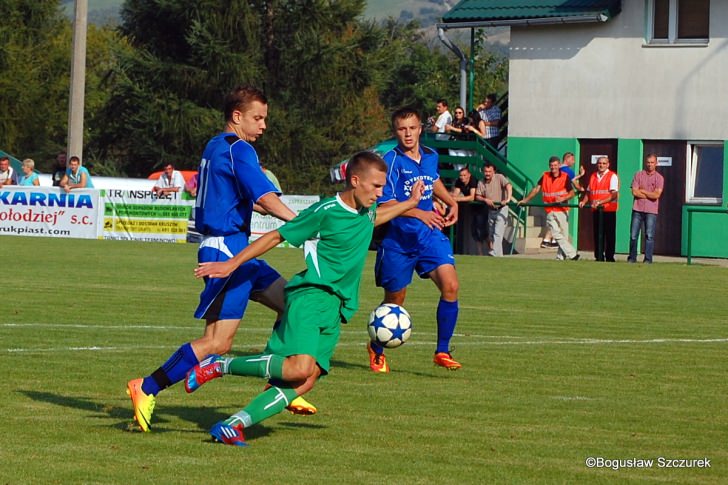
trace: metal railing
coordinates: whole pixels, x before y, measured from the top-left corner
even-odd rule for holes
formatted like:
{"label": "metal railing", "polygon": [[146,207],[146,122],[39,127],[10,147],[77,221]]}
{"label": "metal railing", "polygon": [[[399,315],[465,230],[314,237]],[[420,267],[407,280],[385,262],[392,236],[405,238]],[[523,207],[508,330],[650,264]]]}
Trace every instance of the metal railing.
{"label": "metal railing", "polygon": [[[578,203],[532,203],[530,202],[525,204],[518,204],[520,208],[531,207],[551,207],[574,208],[581,208]],[[603,205],[597,206],[598,216],[598,229],[597,254],[603,254]],[[523,238],[527,239],[527,226],[524,221],[523,232]],[[591,204],[585,204],[582,208],[592,208]],[[574,247],[577,247],[576,243]]]}
{"label": "metal railing", "polygon": [[692,264],[692,230],[693,220],[692,213],[724,213],[728,214],[728,209],[721,207],[691,207],[689,206],[685,208],[688,216],[687,231],[687,263],[688,265]]}

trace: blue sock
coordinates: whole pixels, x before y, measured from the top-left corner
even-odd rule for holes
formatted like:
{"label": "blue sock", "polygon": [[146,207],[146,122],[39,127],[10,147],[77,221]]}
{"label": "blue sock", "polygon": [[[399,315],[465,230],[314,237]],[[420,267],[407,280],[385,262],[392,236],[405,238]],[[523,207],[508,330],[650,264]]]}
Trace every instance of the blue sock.
{"label": "blue sock", "polygon": [[156,395],[162,390],[184,379],[186,375],[193,367],[199,363],[190,343],[185,343],[174,353],[170,357],[163,365],[149,376],[145,377],[142,384],[142,391],[148,395]]}
{"label": "blue sock", "polygon": [[459,308],[458,301],[449,302],[441,299],[439,302],[437,310],[437,329],[438,339],[436,352],[450,352],[449,344],[456,326]]}
{"label": "blue sock", "polygon": [[384,350],[384,347],[373,341],[371,341],[370,344],[373,351],[378,355],[379,355],[383,354]]}

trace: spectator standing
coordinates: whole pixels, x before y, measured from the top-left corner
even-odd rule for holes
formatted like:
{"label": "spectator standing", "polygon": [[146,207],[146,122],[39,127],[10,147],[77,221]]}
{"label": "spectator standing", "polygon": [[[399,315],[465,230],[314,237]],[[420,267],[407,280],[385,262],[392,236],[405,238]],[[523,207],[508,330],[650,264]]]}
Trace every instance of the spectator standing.
{"label": "spectator standing", "polygon": [[[465,166],[460,169],[458,178],[455,182],[451,191],[451,194],[454,200],[459,203],[468,203],[474,201],[478,182],[472,175],[467,166]],[[479,254],[482,255],[482,249],[483,241],[487,238],[486,226],[484,222],[485,217],[482,206],[476,205],[468,206],[471,211],[471,220],[470,229],[471,235],[478,247]],[[445,211],[441,215],[445,216]]]}
{"label": "spectator standing", "polygon": [[69,161],[68,165],[69,165],[63,178],[61,181],[60,185],[67,193],[74,189],[87,188],[93,188],[93,186],[90,175],[87,169],[81,165],[80,159],[76,156],[72,156]]}
{"label": "spectator standing", "polygon": [[18,185],[23,186],[39,186],[40,184],[39,178],[38,174],[34,172],[34,160],[30,159],[25,159],[22,163],[23,174],[18,181]]}
{"label": "spectator standing", "polygon": [[476,199],[484,203],[487,207],[487,225],[488,255],[499,257],[503,256],[503,240],[508,214],[508,204],[512,197],[512,185],[504,175],[496,173],[495,168],[492,164],[486,164],[483,169],[484,175],[484,179],[477,184]]}
{"label": "spectator standing", "polygon": [[[452,123],[445,125],[445,131],[451,134],[451,139],[470,140],[474,139],[472,134],[475,133],[481,134],[470,118],[465,116],[465,111],[461,106],[457,106],[454,111],[454,116]],[[449,155],[454,156],[473,156],[474,152],[472,150],[462,149],[449,149]]]}
{"label": "spectator standing", "polygon": [[455,182],[451,194],[456,202],[471,202],[475,200],[475,194],[477,187],[477,180],[473,177],[467,166],[465,166],[460,169],[458,178]]}
{"label": "spectator standing", "polygon": [[644,263],[652,264],[653,259],[654,239],[657,216],[659,211],[659,199],[663,191],[664,183],[664,177],[656,171],[657,163],[657,154],[651,153],[646,156],[644,164],[645,169],[637,172],[633,178],[631,188],[634,197],[630,233],[630,250],[628,259],[629,263],[635,263],[637,258],[637,243],[640,230],[644,234],[645,242]]}
{"label": "spectator standing", "polygon": [[465,115],[465,111],[461,106],[457,106],[454,110],[454,114],[453,118],[451,122],[445,125],[445,132],[449,133],[458,138],[463,137],[467,135],[468,129],[467,131],[466,127],[469,123],[468,119]]}
{"label": "spectator standing", "polygon": [[163,173],[162,173],[152,189],[154,193],[160,196],[166,195],[172,193],[176,193],[182,190],[185,186],[185,182],[184,178],[180,172],[174,169],[172,164],[165,165]]}
{"label": "spectator standing", "polygon": [[52,175],[52,185],[56,187],[61,185],[61,181],[66,173],[67,167],[67,156],[66,152],[60,152],[56,158],[56,163],[54,171]]}
{"label": "spectator standing", "polygon": [[10,165],[9,157],[5,156],[0,156],[0,187],[11,185],[17,185],[18,182],[17,175],[13,169]]}
{"label": "spectator standing", "polygon": [[[597,159],[597,172],[593,173],[590,179],[584,196],[578,205],[583,208],[587,203],[591,204],[593,215],[593,234],[595,259],[598,261],[615,262],[614,256],[616,239],[616,212],[618,208],[619,183],[617,174],[609,169],[609,159],[605,155]],[[599,238],[600,226],[600,218],[602,229],[602,239]]]}
{"label": "spectator standing", "polygon": [[[583,190],[579,183],[579,179],[583,176],[585,172],[583,167],[580,167],[579,175],[576,175],[573,168],[575,164],[575,155],[571,152],[565,152],[562,158],[562,162],[559,168],[568,175],[576,192],[582,192]],[[539,247],[544,248],[551,248],[558,247],[558,245],[551,235],[551,232],[548,228]]]}
{"label": "spectator standing", "polygon": [[571,181],[566,173],[560,170],[560,160],[556,155],[549,158],[549,170],[543,173],[537,184],[528,195],[518,202],[519,206],[529,202],[539,191],[543,191],[542,197],[544,204],[553,204],[545,207],[547,225],[558,245],[557,259],[579,260],[580,256],[568,239],[568,207],[556,205],[566,202],[574,196],[575,192]]}
{"label": "spectator standing", "polygon": [[436,110],[438,114],[437,118],[431,129],[432,133],[445,133],[445,127],[449,124],[451,124],[453,119],[448,107],[448,102],[444,99],[438,99],[436,106]]}
{"label": "spectator standing", "polygon": [[496,104],[497,98],[495,94],[488,94],[482,104],[477,107],[481,118],[481,127],[484,127],[482,137],[495,148],[497,148],[500,137],[500,129],[502,114],[500,109]]}

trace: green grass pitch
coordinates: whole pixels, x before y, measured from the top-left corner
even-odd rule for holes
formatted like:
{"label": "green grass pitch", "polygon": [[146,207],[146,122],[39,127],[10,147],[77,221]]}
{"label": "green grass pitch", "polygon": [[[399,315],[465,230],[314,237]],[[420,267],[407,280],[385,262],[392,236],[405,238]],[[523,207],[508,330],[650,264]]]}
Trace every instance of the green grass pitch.
{"label": "green grass pitch", "polygon": [[[388,352],[393,373],[379,376],[369,372],[365,347],[367,314],[382,298],[372,277],[373,253],[368,261],[361,287],[362,309],[343,330],[332,373],[307,396],[320,408],[317,416],[303,417],[281,414],[246,432],[251,447],[240,449],[211,443],[207,431],[212,424],[238,410],[264,386],[260,379],[226,377],[189,396],[180,384],[159,395],[151,434],[129,431],[132,413],[124,388],[128,379],[151,373],[180,344],[200,335],[203,326],[192,318],[201,284],[192,277],[196,246],[0,236],[3,258],[0,322],[0,361],[2,372],[0,483],[375,483],[726,483],[728,479],[728,383],[728,272],[725,268],[676,264],[632,265],[460,256],[457,263],[461,284],[459,326],[451,347],[464,369],[453,373],[433,366],[437,291],[429,281],[414,281],[405,306],[413,316],[414,332],[406,346]],[[254,352],[263,348],[273,320],[272,312],[252,303],[235,342],[236,353]],[[710,468],[604,468],[587,468],[587,457],[610,459],[710,459]],[[303,268],[300,250],[276,249],[266,259],[288,277]]]}

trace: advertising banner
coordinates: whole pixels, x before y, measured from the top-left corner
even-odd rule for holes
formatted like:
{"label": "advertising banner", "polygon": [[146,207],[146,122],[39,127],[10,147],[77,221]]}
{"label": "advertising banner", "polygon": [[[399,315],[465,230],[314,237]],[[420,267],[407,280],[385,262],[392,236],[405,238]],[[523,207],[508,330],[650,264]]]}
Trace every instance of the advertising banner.
{"label": "advertising banner", "polygon": [[[277,218],[270,216],[264,216],[255,212],[252,214],[251,227],[251,234],[250,241],[254,240],[266,233],[276,229],[283,225],[283,221]],[[282,195],[281,200],[297,214],[306,208],[320,200],[320,197],[316,195],[309,196],[303,195]],[[289,247],[289,243],[285,241],[278,247]]]}
{"label": "advertising banner", "polygon": [[31,186],[6,186],[0,189],[0,235],[12,235],[50,237],[95,238],[100,234],[99,217],[99,191],[91,189],[77,189],[68,193],[58,188]]}
{"label": "advertising banner", "polygon": [[161,196],[157,196],[150,190],[107,190],[101,190],[104,204],[102,238],[112,240],[127,240],[165,242],[186,242],[188,223],[190,212],[194,204],[194,200],[182,200],[180,193],[171,193]]}
{"label": "advertising banner", "polygon": [[[159,197],[150,190],[76,189],[68,193],[56,187],[30,187],[8,186],[0,189],[0,235],[84,238],[165,242],[177,243],[186,242],[188,233],[188,222],[195,200],[184,200],[178,192]],[[251,240],[255,240],[263,234],[279,227],[284,223],[279,219],[254,213],[251,223]],[[319,200],[319,196],[284,195],[280,197],[296,214]]]}

